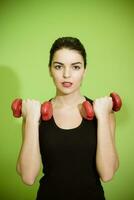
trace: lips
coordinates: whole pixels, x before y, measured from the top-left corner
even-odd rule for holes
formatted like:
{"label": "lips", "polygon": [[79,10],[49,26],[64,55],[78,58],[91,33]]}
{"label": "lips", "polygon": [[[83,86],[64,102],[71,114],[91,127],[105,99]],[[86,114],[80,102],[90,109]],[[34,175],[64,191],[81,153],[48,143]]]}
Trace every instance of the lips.
{"label": "lips", "polygon": [[67,87],[68,88],[72,86],[72,83],[70,82],[62,82],[63,87]]}

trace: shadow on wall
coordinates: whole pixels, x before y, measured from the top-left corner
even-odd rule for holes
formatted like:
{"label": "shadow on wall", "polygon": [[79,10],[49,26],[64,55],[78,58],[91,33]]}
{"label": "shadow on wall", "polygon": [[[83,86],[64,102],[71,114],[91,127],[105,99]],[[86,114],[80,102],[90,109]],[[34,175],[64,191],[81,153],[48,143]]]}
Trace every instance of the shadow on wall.
{"label": "shadow on wall", "polygon": [[10,67],[6,66],[0,66],[0,157],[1,161],[0,168],[0,198],[2,200],[15,200],[16,187],[14,186],[18,183],[16,183],[16,177],[14,176],[17,176],[15,166],[16,168],[16,162],[18,151],[18,142],[20,139],[20,125],[17,120],[15,120],[12,116],[11,107],[11,103],[13,99],[19,96],[19,88],[20,90],[19,81],[17,76],[15,73]]}

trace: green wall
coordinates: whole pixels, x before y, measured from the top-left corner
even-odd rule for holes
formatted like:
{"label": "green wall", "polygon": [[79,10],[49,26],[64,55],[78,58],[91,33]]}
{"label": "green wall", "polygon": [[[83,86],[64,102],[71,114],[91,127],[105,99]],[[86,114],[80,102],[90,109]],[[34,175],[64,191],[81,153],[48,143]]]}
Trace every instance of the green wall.
{"label": "green wall", "polygon": [[38,182],[42,174],[41,172],[34,185],[30,186],[24,185],[21,181],[15,170],[16,162],[21,142],[21,119],[16,119],[12,117],[10,106],[13,99],[17,97],[38,99],[42,102],[53,96],[55,91],[52,81],[48,73],[48,62],[49,50],[53,41],[60,36],[71,36],[78,37],[84,45],[87,51],[88,57],[88,71],[82,86],[82,93],[93,99],[101,96],[108,95],[112,91],[118,92],[122,98],[123,102],[122,110],[116,114],[117,127],[116,135],[117,147],[120,158],[120,167],[112,181],[104,184],[103,183],[107,200],[134,200],[134,194],[133,184],[134,178],[134,158],[133,154],[134,150],[134,135],[133,131],[134,119],[134,105],[133,101],[134,95],[133,91],[134,63],[133,55],[134,49],[134,6],[133,1],[125,1],[113,0],[109,1],[93,0],[68,0],[64,1],[62,0],[52,1],[48,0],[44,1],[24,0],[1,0],[0,3],[0,200],[34,200],[38,186]]}

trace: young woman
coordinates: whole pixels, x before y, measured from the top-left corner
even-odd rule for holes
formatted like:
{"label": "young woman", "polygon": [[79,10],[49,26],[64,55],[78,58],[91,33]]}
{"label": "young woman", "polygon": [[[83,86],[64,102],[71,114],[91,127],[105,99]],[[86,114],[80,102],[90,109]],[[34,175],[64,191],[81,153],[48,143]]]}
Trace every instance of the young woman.
{"label": "young woman", "polygon": [[[40,113],[40,102],[33,100],[24,100],[22,106],[23,124],[22,128],[23,136],[22,144],[17,163],[17,170],[22,178],[23,182],[29,185],[33,184],[40,170],[40,160],[42,160],[43,166],[43,171],[44,175],[41,179],[39,189],[37,195],[37,200],[50,200],[54,198],[61,200],[105,200],[104,193],[101,183],[101,179],[104,182],[111,180],[119,165],[118,157],[115,144],[115,119],[114,114],[112,111],[112,98],[107,96],[97,99],[93,101],[87,97],[82,95],[80,91],[80,87],[86,71],[86,54],[85,49],[79,39],[71,37],[63,37],[57,39],[53,44],[50,51],[49,71],[56,88],[56,93],[54,97],[48,101],[52,102],[53,114],[52,118],[48,121],[41,120]],[[82,113],[82,102],[86,100],[93,104],[93,108],[95,113],[95,118],[90,121],[83,118]]]}

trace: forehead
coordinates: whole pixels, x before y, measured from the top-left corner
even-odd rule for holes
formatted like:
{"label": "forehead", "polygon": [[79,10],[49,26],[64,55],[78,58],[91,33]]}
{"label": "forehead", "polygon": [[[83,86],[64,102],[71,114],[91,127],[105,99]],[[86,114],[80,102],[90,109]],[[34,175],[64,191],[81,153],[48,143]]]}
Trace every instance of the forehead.
{"label": "forehead", "polygon": [[81,54],[76,50],[69,49],[63,48],[64,49],[57,50],[54,54],[53,58],[53,62],[56,61],[65,63],[66,62],[72,63],[73,62],[82,62],[83,64],[83,58]]}

